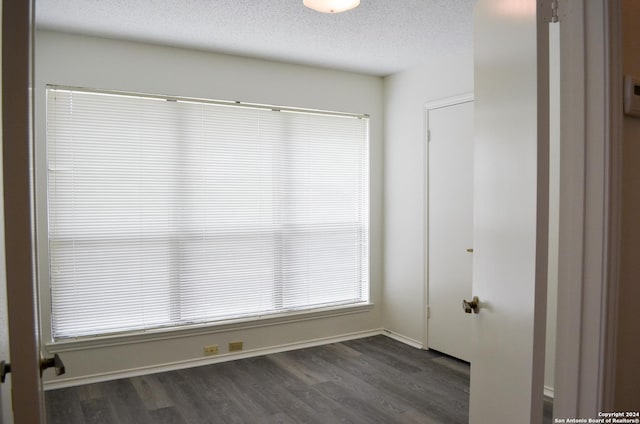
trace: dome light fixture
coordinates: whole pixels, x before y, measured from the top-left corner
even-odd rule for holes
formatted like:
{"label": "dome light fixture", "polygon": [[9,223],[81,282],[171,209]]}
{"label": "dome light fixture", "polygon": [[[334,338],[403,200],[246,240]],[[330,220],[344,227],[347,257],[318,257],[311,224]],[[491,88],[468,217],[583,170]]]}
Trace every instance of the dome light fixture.
{"label": "dome light fixture", "polygon": [[336,13],[344,12],[355,8],[360,4],[360,0],[303,0],[303,4],[307,7],[319,12],[331,14]]}

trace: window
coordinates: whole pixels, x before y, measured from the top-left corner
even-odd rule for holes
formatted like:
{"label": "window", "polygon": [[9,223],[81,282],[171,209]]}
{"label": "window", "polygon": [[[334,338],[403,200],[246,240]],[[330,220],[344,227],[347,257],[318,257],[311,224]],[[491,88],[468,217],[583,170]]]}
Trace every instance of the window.
{"label": "window", "polygon": [[48,247],[52,334],[54,339],[98,335],[276,314],[342,305],[361,304],[368,301],[368,117],[219,102],[47,87]]}

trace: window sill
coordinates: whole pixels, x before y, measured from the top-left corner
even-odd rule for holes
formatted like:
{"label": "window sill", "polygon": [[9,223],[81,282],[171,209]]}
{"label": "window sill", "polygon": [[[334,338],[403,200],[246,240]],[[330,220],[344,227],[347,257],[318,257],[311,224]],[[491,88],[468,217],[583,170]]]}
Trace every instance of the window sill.
{"label": "window sill", "polygon": [[105,347],[140,343],[202,335],[285,324],[345,315],[367,312],[373,309],[374,303],[364,303],[362,304],[334,307],[305,311],[260,317],[253,317],[214,323],[197,324],[170,328],[166,328],[121,334],[64,340],[55,342],[48,342],[44,343],[45,350],[49,353],[57,353]]}

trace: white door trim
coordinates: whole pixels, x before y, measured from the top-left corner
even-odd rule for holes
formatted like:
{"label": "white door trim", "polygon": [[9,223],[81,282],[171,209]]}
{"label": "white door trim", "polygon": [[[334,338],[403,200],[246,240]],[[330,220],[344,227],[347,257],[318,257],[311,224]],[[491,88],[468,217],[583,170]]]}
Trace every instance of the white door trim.
{"label": "white door trim", "polygon": [[609,60],[607,68],[608,74],[606,112],[609,154],[607,158],[609,166],[609,172],[607,176],[608,212],[605,233],[608,237],[606,248],[609,252],[605,258],[607,265],[607,272],[604,278],[604,297],[603,302],[605,324],[601,327],[604,332],[601,363],[603,372],[600,393],[602,410],[614,410],[616,363],[616,350],[617,344],[619,273],[621,252],[622,182],[623,94],[621,89],[623,81],[622,58],[622,9],[620,0],[613,0],[607,3],[606,28],[607,33],[606,56]]}
{"label": "white door trim", "polygon": [[[427,113],[431,110],[438,109],[444,107],[451,106],[472,101],[474,100],[474,93],[466,93],[459,95],[445,98],[427,102],[424,106]],[[428,127],[428,120],[427,125]]]}
{"label": "white door trim", "polygon": [[615,315],[618,283],[620,194],[620,148],[621,120],[619,112],[620,94],[617,84],[620,78],[619,19],[619,0],[597,0],[586,2],[564,0],[559,3],[561,58],[561,149],[560,224],[558,313],[554,413],[558,417],[596,417],[598,412],[612,409],[615,350]]}
{"label": "white door trim", "polygon": [[44,422],[44,407],[40,372],[39,327],[36,300],[33,212],[32,167],[32,73],[33,0],[23,1],[5,1],[3,5],[2,39],[3,119],[3,158],[6,258],[7,288],[12,384],[12,399],[15,423],[35,423]]}
{"label": "white door trim", "polygon": [[424,142],[425,144],[423,161],[424,198],[424,216],[423,220],[425,230],[423,236],[423,244],[425,254],[423,264],[424,285],[423,314],[423,338],[422,345],[423,349],[428,349],[428,321],[429,289],[429,269],[428,271],[429,255],[428,243],[429,237],[429,195],[428,164],[429,120],[429,111],[470,102],[474,101],[474,93],[466,93],[460,95],[449,97],[428,102],[424,106],[425,110],[424,115]]}

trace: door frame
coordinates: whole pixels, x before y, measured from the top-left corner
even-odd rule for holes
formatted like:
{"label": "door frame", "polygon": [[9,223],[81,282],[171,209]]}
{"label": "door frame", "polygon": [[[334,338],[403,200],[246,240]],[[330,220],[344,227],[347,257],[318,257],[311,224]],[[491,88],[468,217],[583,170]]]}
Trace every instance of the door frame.
{"label": "door frame", "polygon": [[423,318],[423,341],[422,343],[423,349],[428,349],[428,332],[429,308],[429,271],[428,267],[429,261],[429,165],[429,113],[430,111],[465,103],[473,102],[475,98],[472,92],[431,101],[424,104],[424,141],[425,145],[423,163],[424,174],[423,178],[425,191],[424,200],[424,220],[425,230],[423,243],[425,255],[424,260],[424,290],[423,309],[424,313]]}
{"label": "door frame", "polygon": [[560,200],[559,273],[557,330],[554,413],[555,417],[595,417],[599,411],[613,410],[615,363],[621,200],[621,136],[622,132],[620,0],[597,0],[586,2],[560,0],[559,5],[561,65],[561,129]]}
{"label": "door frame", "polygon": [[38,310],[36,306],[37,292],[35,281],[35,232],[33,224],[32,157],[32,135],[33,25],[34,1],[4,1],[2,5],[2,46],[3,134],[4,222],[5,227],[7,290],[11,363],[13,416],[16,423],[35,423],[44,422],[44,410],[40,363]]}

